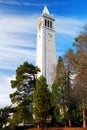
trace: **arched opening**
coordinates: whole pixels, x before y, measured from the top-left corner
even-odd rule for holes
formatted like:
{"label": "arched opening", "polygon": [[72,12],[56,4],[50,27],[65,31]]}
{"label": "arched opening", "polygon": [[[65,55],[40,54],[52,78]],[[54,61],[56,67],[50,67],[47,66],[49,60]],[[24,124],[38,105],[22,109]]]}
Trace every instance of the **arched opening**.
{"label": "arched opening", "polygon": [[49,26],[49,19],[48,21],[48,28]]}
{"label": "arched opening", "polygon": [[47,26],[47,20],[45,18],[45,26]]}
{"label": "arched opening", "polygon": [[52,28],[52,21],[50,21],[50,28]]}

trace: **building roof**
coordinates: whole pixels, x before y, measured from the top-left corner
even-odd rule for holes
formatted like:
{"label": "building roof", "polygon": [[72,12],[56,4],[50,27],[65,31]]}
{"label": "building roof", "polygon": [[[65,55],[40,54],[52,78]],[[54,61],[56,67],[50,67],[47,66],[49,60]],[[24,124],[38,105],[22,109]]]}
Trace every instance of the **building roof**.
{"label": "building roof", "polygon": [[42,13],[50,15],[48,8],[45,6],[47,5],[45,5]]}

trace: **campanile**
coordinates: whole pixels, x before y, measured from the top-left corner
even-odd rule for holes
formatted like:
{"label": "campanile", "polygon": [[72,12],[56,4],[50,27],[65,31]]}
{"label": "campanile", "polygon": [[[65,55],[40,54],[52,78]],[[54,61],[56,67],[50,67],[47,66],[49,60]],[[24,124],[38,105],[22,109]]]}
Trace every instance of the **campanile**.
{"label": "campanile", "polygon": [[37,42],[36,57],[36,64],[40,69],[41,72],[38,75],[38,77],[42,75],[46,78],[47,82],[47,83],[49,86],[50,88],[54,80],[55,75],[56,59],[56,54],[55,39],[55,29],[54,24],[55,20],[53,16],[53,15],[50,14],[46,6],[45,6],[43,10],[42,14],[38,20],[37,25]]}

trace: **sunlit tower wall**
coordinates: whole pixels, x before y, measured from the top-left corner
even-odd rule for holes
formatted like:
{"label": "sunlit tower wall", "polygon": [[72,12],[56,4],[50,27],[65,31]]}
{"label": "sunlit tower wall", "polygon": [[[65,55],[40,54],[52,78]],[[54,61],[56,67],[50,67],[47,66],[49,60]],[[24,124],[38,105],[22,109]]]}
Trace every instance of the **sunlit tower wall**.
{"label": "sunlit tower wall", "polygon": [[38,77],[42,75],[46,78],[47,82],[47,83],[49,86],[50,88],[54,80],[55,76],[56,59],[56,54],[55,39],[55,31],[54,24],[55,20],[52,14],[51,16],[50,14],[46,6],[45,6],[43,11],[42,14],[38,20],[37,25],[37,41],[36,56],[36,64],[40,69],[41,72],[38,75]]}

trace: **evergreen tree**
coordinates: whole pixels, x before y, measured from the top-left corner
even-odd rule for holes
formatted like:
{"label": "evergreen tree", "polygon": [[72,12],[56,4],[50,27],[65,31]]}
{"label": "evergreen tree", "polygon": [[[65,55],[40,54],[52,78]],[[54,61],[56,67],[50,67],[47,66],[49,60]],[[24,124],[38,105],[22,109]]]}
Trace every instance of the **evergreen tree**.
{"label": "evergreen tree", "polygon": [[13,121],[18,124],[20,122],[30,121],[32,118],[32,108],[33,100],[32,102],[33,93],[36,87],[35,85],[36,83],[36,75],[39,70],[38,68],[33,65],[28,63],[29,62],[24,62],[23,65],[21,65],[17,68],[16,73],[16,79],[11,81],[11,87],[14,89],[16,89],[14,93],[10,94],[10,97],[13,104],[15,104],[16,108],[15,106],[15,111],[13,117]]}
{"label": "evergreen tree", "polygon": [[77,103],[75,99],[76,98],[72,98],[74,97],[73,92],[73,88],[74,84],[72,83],[74,83],[75,71],[74,60],[75,62],[75,57],[74,53],[72,49],[70,49],[65,53],[64,58],[64,62],[66,70],[66,83],[67,91],[66,96],[67,94],[67,99],[68,103],[67,101],[68,110],[68,114],[67,112],[68,116],[68,122],[69,124],[67,125],[71,126],[71,120],[73,120],[72,117],[73,119],[73,114],[72,114],[74,109],[76,108],[76,103]]}
{"label": "evergreen tree", "polygon": [[[62,57],[59,57],[59,58],[56,71],[56,78],[53,84],[52,89],[52,104],[55,106],[55,110],[53,111],[58,112],[58,113],[59,114],[55,114],[56,119],[61,119],[66,118],[67,106],[66,95],[67,97],[66,92],[67,92],[66,83],[66,71]],[[60,112],[60,115],[59,113]]]}
{"label": "evergreen tree", "polygon": [[4,125],[5,126],[8,122],[9,124],[9,116],[10,118],[9,114],[12,113],[12,109],[11,106],[7,106],[3,108],[0,108],[0,128],[4,127],[2,126]]}
{"label": "evergreen tree", "polygon": [[42,76],[38,78],[36,82],[36,90],[34,91],[34,95],[33,99],[34,103],[34,113],[36,122],[42,126],[46,126],[46,120],[49,115],[50,105],[50,93],[48,89],[48,87],[46,83],[46,79]]}

